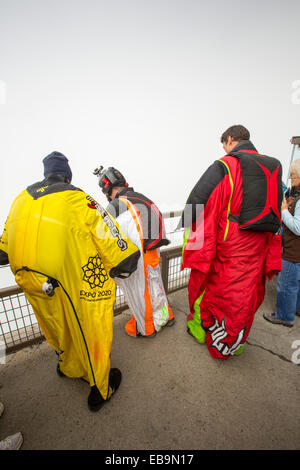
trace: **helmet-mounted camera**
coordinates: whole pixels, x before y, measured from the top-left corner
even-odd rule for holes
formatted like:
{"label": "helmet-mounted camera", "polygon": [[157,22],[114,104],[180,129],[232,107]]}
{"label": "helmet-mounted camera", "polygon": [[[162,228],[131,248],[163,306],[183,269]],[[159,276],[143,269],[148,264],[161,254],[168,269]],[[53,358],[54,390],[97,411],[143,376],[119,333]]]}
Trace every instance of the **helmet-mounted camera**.
{"label": "helmet-mounted camera", "polygon": [[113,167],[110,167],[106,169],[102,166],[100,166],[94,170],[93,174],[98,176],[98,183],[102,191],[107,197],[109,200],[112,192],[113,187],[122,186],[128,186],[124,177],[118,170]]}

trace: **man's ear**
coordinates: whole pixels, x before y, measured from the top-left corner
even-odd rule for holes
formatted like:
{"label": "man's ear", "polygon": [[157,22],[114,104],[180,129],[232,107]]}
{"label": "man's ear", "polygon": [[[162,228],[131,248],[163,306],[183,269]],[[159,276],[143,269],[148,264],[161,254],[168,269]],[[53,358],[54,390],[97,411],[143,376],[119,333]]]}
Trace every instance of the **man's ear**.
{"label": "man's ear", "polygon": [[231,145],[233,141],[233,138],[230,136],[228,136],[227,141],[227,145]]}

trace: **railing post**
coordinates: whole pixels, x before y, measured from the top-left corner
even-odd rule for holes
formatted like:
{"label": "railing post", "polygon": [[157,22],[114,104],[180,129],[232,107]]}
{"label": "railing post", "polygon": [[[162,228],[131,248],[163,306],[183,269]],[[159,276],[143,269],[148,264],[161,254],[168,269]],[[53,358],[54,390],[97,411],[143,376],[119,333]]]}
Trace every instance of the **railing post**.
{"label": "railing post", "polygon": [[161,272],[164,288],[167,295],[168,293],[168,273],[169,263],[169,259],[167,255],[167,252],[162,252],[161,255],[161,261],[162,259],[161,266]]}

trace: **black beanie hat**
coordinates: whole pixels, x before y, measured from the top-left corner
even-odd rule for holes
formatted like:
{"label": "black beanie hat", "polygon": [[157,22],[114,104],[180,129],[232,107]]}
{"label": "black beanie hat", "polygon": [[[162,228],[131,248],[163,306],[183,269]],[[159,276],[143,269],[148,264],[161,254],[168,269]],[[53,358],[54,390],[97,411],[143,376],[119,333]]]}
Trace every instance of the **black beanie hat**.
{"label": "black beanie hat", "polygon": [[43,159],[44,169],[44,176],[47,177],[51,174],[57,174],[62,175],[72,180],[72,172],[70,167],[68,163],[68,159],[60,152],[54,151]]}

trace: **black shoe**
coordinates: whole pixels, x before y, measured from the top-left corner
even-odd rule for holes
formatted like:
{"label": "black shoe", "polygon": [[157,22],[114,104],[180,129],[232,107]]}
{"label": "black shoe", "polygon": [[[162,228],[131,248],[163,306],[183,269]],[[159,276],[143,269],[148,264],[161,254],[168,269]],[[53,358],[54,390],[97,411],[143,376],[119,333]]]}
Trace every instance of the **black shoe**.
{"label": "black shoe", "polygon": [[300,317],[300,312],[297,311],[295,314],[296,316]]}
{"label": "black shoe", "polygon": [[188,326],[187,329],[188,330],[186,330],[189,335],[193,337],[194,337],[189,328]]}
{"label": "black shoe", "polygon": [[88,406],[90,410],[95,412],[99,410],[106,402],[110,400],[113,395],[119,387],[122,379],[122,375],[120,370],[116,368],[111,368],[109,375],[109,385],[112,391],[110,398],[108,400],[104,400],[98,389],[96,385],[92,386],[88,399]]}
{"label": "black shoe", "polygon": [[152,334],[148,335],[143,335],[140,333],[138,331],[136,335],[132,335],[129,333],[128,333],[126,329],[124,329],[125,333],[129,336],[133,338],[154,338],[156,336],[156,332],[155,330]]}
{"label": "black shoe", "polygon": [[109,378],[109,384],[112,390],[112,394],[111,396],[116,392],[120,385],[122,378],[122,374],[120,370],[116,368],[112,368],[110,371]]}
{"label": "black shoe", "polygon": [[95,385],[91,387],[91,390],[88,399],[88,406],[90,410],[95,412],[99,410],[105,402],[96,385]]}
{"label": "black shoe", "polygon": [[59,377],[66,377],[66,376],[60,369],[60,367],[58,363],[57,366],[56,370]]}
{"label": "black shoe", "polygon": [[142,335],[142,334],[138,332],[136,336],[136,337],[149,338],[154,338],[156,336],[156,332],[155,330],[152,334],[148,335]]}
{"label": "black shoe", "polygon": [[168,320],[167,324],[165,326],[169,327],[174,325],[175,323],[175,318],[173,317],[172,319]]}
{"label": "black shoe", "polygon": [[274,324],[281,325],[288,327],[293,327],[294,323],[294,322],[289,321],[285,321],[278,317],[276,313],[270,313],[272,314],[266,313],[264,313],[263,316],[264,319]]}

